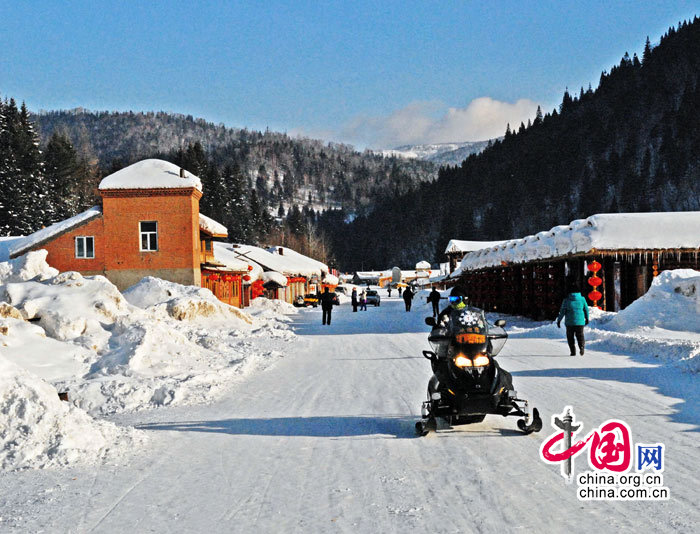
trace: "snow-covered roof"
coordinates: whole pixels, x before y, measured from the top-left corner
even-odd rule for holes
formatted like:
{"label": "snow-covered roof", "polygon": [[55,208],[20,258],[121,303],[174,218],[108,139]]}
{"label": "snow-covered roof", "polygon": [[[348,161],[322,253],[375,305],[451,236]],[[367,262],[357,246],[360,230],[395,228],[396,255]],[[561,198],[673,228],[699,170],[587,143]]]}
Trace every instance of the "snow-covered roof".
{"label": "snow-covered roof", "polygon": [[184,178],[180,178],[180,167],[167,161],[156,159],[146,159],[133,164],[104,178],[99,185],[99,190],[114,189],[160,189],[195,188],[202,192],[202,184],[199,178],[185,170]]}
{"label": "snow-covered roof", "polygon": [[310,269],[317,270],[320,277],[322,273],[328,273],[329,269],[327,265],[319,261],[304,255],[292,249],[286,247],[276,246],[267,249],[269,253],[280,255],[288,258],[292,258],[294,261],[306,266]]}
{"label": "snow-covered roof", "polygon": [[287,287],[287,277],[275,271],[268,271],[262,273],[262,279],[264,283],[272,282],[277,284],[282,287]]}
{"label": "snow-covered roof", "polygon": [[339,278],[334,275],[330,274],[326,274],[323,279],[323,283],[329,285],[337,286],[339,283]]}
{"label": "snow-covered roof", "polygon": [[56,237],[101,216],[102,211],[100,206],[95,206],[75,216],[53,224],[23,238],[13,241],[8,248],[9,257],[16,257]]}
{"label": "snow-covered roof", "polygon": [[421,261],[417,263],[415,267],[416,270],[421,270],[430,269],[431,267],[430,263],[426,261]]}
{"label": "snow-covered roof", "polygon": [[298,261],[291,255],[285,255],[273,254],[262,248],[250,245],[237,244],[232,247],[240,256],[250,259],[269,271],[276,271],[288,277],[299,276],[310,277],[314,275],[321,276],[321,272],[320,268],[311,268],[308,263]]}
{"label": "snow-covered roof", "polygon": [[464,270],[471,270],[500,265],[504,263],[521,263],[530,261],[590,252],[594,250],[657,250],[680,249],[700,249],[700,212],[663,212],[641,213],[597,214],[584,219],[573,220],[569,225],[563,225],[523,238],[506,241],[499,245],[480,249],[466,254],[458,268],[450,277],[454,277]]}
{"label": "snow-covered roof", "polygon": [[384,275],[386,273],[383,271],[356,271],[355,274],[358,278],[363,279],[379,278],[380,277]]}
{"label": "snow-covered roof", "polygon": [[506,241],[478,241],[458,240],[454,239],[449,241],[449,242],[444,253],[446,254],[464,252],[469,252],[499,245]]}
{"label": "snow-covered roof", "polygon": [[200,213],[199,216],[199,224],[200,230],[203,230],[213,236],[220,237],[226,237],[228,234],[227,228],[222,224]]}
{"label": "snow-covered roof", "polygon": [[[254,262],[244,258],[237,253],[230,243],[214,242],[213,247],[214,256],[216,260],[227,268],[233,271],[246,272],[250,275],[252,281],[260,279],[263,271],[262,267]],[[252,270],[248,270],[248,266],[252,266]]]}

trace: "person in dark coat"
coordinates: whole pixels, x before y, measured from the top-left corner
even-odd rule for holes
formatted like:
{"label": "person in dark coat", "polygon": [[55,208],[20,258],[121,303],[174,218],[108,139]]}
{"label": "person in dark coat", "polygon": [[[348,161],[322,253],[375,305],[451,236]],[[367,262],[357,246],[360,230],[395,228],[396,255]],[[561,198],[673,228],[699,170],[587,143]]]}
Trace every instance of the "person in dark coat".
{"label": "person in dark coat", "polygon": [[358,302],[357,288],[353,288],[351,295],[351,299],[352,309],[353,312],[357,312]]}
{"label": "person in dark coat", "polygon": [[391,293],[392,289],[390,285],[389,285],[387,289],[388,293],[388,297],[391,297]]}
{"label": "person in dark coat", "polygon": [[584,355],[584,347],[585,343],[584,334],[584,326],[589,323],[589,312],[586,300],[576,288],[571,287],[568,294],[563,300],[557,320],[557,325],[560,329],[561,318],[565,318],[567,340],[570,350],[570,355],[575,357],[576,353],[575,337],[579,347],[580,355]]}
{"label": "person in dark coat", "polygon": [[328,287],[326,287],[324,293],[320,297],[322,312],[323,315],[322,322],[323,325],[330,325],[333,305],[337,302],[337,298],[334,292],[330,292]]}
{"label": "person in dark coat", "polygon": [[403,293],[403,298],[405,303],[406,311],[409,312],[411,311],[411,307],[412,301],[414,294],[411,288],[407,287]]}
{"label": "person in dark coat", "polygon": [[402,287],[400,286],[398,286],[398,294],[400,298],[402,295]]}
{"label": "person in dark coat", "polygon": [[432,304],[433,317],[437,318],[440,312],[439,307],[440,302],[441,298],[440,294],[434,287],[431,292],[427,298],[427,302]]}

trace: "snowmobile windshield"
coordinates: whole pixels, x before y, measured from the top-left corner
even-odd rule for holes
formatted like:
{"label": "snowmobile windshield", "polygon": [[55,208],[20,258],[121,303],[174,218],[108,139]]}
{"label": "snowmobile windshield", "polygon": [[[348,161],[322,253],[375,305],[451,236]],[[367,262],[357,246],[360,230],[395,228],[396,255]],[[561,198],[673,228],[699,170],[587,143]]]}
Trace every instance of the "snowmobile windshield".
{"label": "snowmobile windshield", "polygon": [[493,325],[489,325],[489,339],[491,347],[491,355],[495,356],[501,351],[507,340],[508,336],[505,330],[501,327]]}
{"label": "snowmobile windshield", "polygon": [[453,340],[454,347],[456,351],[470,357],[487,351],[489,327],[482,310],[472,307],[467,307],[461,310],[454,310],[450,318],[450,329]]}

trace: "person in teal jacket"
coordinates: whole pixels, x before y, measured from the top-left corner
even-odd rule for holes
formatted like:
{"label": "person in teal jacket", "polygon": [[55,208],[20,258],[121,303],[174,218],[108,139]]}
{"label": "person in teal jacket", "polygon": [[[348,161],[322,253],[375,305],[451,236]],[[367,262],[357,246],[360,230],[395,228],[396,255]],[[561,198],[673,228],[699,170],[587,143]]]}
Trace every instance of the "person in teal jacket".
{"label": "person in teal jacket", "polygon": [[557,325],[560,329],[561,318],[565,318],[567,338],[571,356],[575,356],[576,352],[575,337],[578,344],[580,355],[584,355],[584,348],[585,342],[583,329],[589,322],[589,312],[587,303],[585,299],[578,290],[572,288],[564,299],[557,319]]}

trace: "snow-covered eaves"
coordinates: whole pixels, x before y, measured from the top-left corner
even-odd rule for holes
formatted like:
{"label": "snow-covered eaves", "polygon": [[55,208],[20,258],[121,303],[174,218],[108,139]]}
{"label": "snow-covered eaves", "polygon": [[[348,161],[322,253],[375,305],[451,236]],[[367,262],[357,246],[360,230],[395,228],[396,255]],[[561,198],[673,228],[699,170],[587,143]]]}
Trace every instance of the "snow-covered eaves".
{"label": "snow-covered eaves", "polygon": [[261,266],[254,262],[243,257],[238,254],[231,244],[219,242],[213,242],[213,250],[216,261],[230,271],[247,273],[250,277],[250,282],[260,279],[262,276],[263,270]]}
{"label": "snow-covered eaves", "polygon": [[286,247],[276,246],[267,249],[270,253],[279,255],[291,260],[298,264],[314,271],[320,276],[330,271],[327,265],[319,261],[304,255],[292,249]]}
{"label": "snow-covered eaves", "polygon": [[290,255],[284,255],[274,254],[262,248],[250,245],[236,244],[231,248],[242,257],[251,260],[260,265],[267,271],[276,271],[288,277],[302,276],[301,277],[321,276],[321,272],[320,268],[311,268],[307,263],[297,261]]}
{"label": "snow-covered eaves", "polygon": [[415,269],[418,270],[429,270],[431,267],[430,263],[426,261],[421,261],[416,264]]}
{"label": "snow-covered eaves", "polygon": [[199,226],[200,230],[214,237],[227,237],[228,233],[227,228],[222,224],[200,213],[199,216]]}
{"label": "snow-covered eaves", "polygon": [[102,216],[102,210],[100,206],[95,206],[75,216],[53,224],[36,232],[18,240],[12,242],[8,248],[9,257],[14,258],[53,239],[86,223]]}
{"label": "snow-covered eaves", "polygon": [[328,285],[337,286],[339,283],[339,278],[334,275],[330,274],[326,274],[323,279],[323,283]]}
{"label": "snow-covered eaves", "polygon": [[449,242],[444,253],[446,254],[457,253],[464,253],[491,247],[497,246],[506,242],[507,241],[469,241],[452,239]]}
{"label": "snow-covered eaves", "polygon": [[262,273],[262,279],[265,284],[272,282],[280,287],[287,287],[287,277],[282,274],[275,271],[267,271]]}
{"label": "snow-covered eaves", "polygon": [[146,159],[133,164],[106,177],[99,183],[99,190],[122,189],[165,189],[194,188],[202,192],[202,183],[198,177],[183,169],[184,177],[181,177],[181,168],[174,164],[160,159]]}
{"label": "snow-covered eaves", "polygon": [[453,278],[462,272],[506,264],[526,262],[600,251],[645,251],[691,249],[700,250],[700,212],[661,212],[643,213],[597,214],[584,219],[573,220],[569,225],[562,225],[524,238],[506,241],[496,246],[487,247],[467,253],[458,268],[451,276]]}

